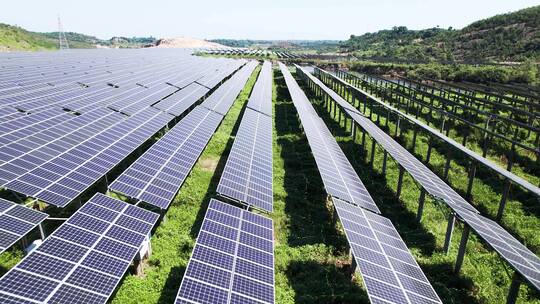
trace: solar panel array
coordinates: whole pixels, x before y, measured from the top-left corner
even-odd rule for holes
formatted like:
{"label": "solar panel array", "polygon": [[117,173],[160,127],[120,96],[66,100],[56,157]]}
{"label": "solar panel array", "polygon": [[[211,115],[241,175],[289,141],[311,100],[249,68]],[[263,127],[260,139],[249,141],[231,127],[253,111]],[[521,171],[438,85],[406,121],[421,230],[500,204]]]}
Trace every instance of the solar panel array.
{"label": "solar panel array", "polygon": [[272,96],[272,66],[271,62],[265,61],[263,64],[256,83],[253,88],[252,93],[248,101],[247,107],[264,114],[268,116],[272,116],[272,102],[271,104]]}
{"label": "solar panel array", "polygon": [[[492,247],[527,280],[538,289],[540,289],[540,259],[497,223],[479,214],[477,210],[464,199],[421,162],[378,127],[368,118],[364,116],[358,111],[351,111],[346,109],[347,114],[379,143],[397,162],[401,164],[422,187],[432,195],[441,199],[490,246]],[[342,97],[334,95],[335,101],[339,104],[347,103]],[[330,90],[321,83],[323,90]],[[312,76],[304,72],[308,78]]]}
{"label": "solar panel array", "polygon": [[10,247],[27,234],[44,220],[49,216],[44,213],[12,202],[4,199],[0,199],[0,253]]}
{"label": "solar panel array", "polygon": [[[190,56],[190,51],[170,50],[127,50],[106,52],[96,51],[75,51],[60,55],[53,53],[37,56],[19,53],[0,57],[0,151],[0,186],[60,207],[68,204],[101,179],[135,150],[175,118],[171,114],[181,116],[212,88],[244,64],[246,60],[209,59]],[[197,81],[204,82],[206,86],[201,86]]]}
{"label": "solar panel array", "polygon": [[159,215],[101,194],[96,194],[66,222],[62,225],[37,248],[0,279],[0,303],[32,303],[36,302],[53,303],[106,303],[157,220]]}
{"label": "solar panel array", "polygon": [[309,101],[288,70],[286,66],[280,63],[280,68],[283,74],[288,87],[295,107],[300,117],[301,122],[323,181],[326,190],[328,194],[334,197],[362,207],[374,212],[381,213],[352,166],[328,129],[324,123],[318,116]]}
{"label": "solar panel array", "polygon": [[332,99],[343,108],[354,121],[358,124],[388,152],[403,168],[409,172],[416,181],[420,183],[425,190],[432,195],[441,199],[453,209],[458,206],[472,211],[477,212],[475,208],[470,204],[420,161],[393,139],[383,131],[373,122],[368,118],[363,115],[355,108],[349,109],[353,106],[325,85],[319,80],[310,74],[302,70],[302,67],[296,67],[307,77],[312,80],[325,92],[333,92]]}
{"label": "solar panel array", "polygon": [[220,123],[223,117],[219,114],[199,106],[193,110],[172,129],[139,158],[110,185],[110,189],[114,191],[159,207],[166,210],[182,184]]}
{"label": "solar panel array", "polygon": [[[219,194],[236,200],[245,204],[265,210],[269,212],[273,211],[272,168],[272,118],[247,107],[244,114],[217,189]],[[267,102],[271,103],[271,99]]]}
{"label": "solar panel array", "polygon": [[258,64],[256,61],[250,61],[240,70],[236,73],[227,81],[223,84],[200,105],[224,116],[227,113],[238,95],[245,85],[247,81]]}
{"label": "solar panel array", "polygon": [[[339,196],[346,196],[337,191],[338,196],[327,190],[330,195],[350,245],[352,253],[361,275],[369,297],[372,303],[442,303],[438,296],[389,219],[377,214],[379,211],[363,184],[357,197],[362,199],[355,203],[344,200]],[[338,153],[339,147],[332,135],[323,122],[318,116],[305,95],[292,77],[286,66],[279,64],[290,92],[321,174],[323,177],[323,170],[328,170],[328,174],[335,173],[338,169],[321,166],[317,160],[323,152],[319,152],[322,148],[318,146],[332,147],[333,155],[343,155]],[[317,141],[313,140],[317,134],[321,138]]]}
{"label": "solar panel array", "polygon": [[274,265],[273,242],[273,225],[272,220],[228,204],[212,199],[206,213],[194,248],[177,296],[176,303],[274,303]]}
{"label": "solar panel array", "polygon": [[[256,61],[247,64],[216,90],[207,100],[212,99],[212,108],[219,108],[219,112],[204,107],[204,103],[194,109],[163,137],[138,159],[109,186],[111,190],[153,205],[166,210],[170,204],[213,134],[230,108],[256,66]],[[217,100],[214,95],[220,96]]]}
{"label": "solar panel array", "polygon": [[371,303],[442,303],[433,288],[389,219],[334,198],[333,202],[352,250],[353,255],[362,275]]}
{"label": "solar panel array", "polygon": [[192,83],[174,95],[157,103],[154,107],[155,107],[176,116],[180,116],[190,107],[197,101],[206,95],[210,90],[207,88],[196,83]]}
{"label": "solar panel array", "polygon": [[421,121],[412,116],[409,115],[392,106],[385,103],[378,98],[360,89],[353,86],[334,75],[316,67],[315,71],[329,77],[343,85],[356,91],[370,99],[394,113],[396,113],[400,116],[405,118],[426,131],[430,134],[433,135],[458,150],[504,177],[512,181],[516,184],[521,186],[537,196],[540,196],[540,188],[534,185],[522,178],[509,171],[502,168],[496,164],[464,146],[435,129],[425,124]]}

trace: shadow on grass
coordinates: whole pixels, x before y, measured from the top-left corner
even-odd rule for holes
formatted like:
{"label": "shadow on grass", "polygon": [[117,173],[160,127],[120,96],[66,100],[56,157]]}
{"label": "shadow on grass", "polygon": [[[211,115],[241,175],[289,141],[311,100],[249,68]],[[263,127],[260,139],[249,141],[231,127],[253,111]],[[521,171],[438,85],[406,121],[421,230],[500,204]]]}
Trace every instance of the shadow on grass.
{"label": "shadow on grass", "polygon": [[370,303],[367,294],[358,284],[351,280],[351,265],[343,265],[340,268],[333,264],[324,264],[311,261],[292,261],[286,269],[287,276],[295,292],[294,303]]}
{"label": "shadow on grass", "polygon": [[334,247],[337,251],[342,252],[348,247],[345,236],[337,231],[326,205],[326,193],[314,159],[307,140],[300,127],[300,122],[281,73],[276,73],[277,98],[275,106],[275,125],[278,138],[277,142],[281,149],[281,156],[284,161],[285,172],[284,179],[284,185],[286,193],[285,202],[285,211],[290,217],[288,244],[292,247],[323,243]]}
{"label": "shadow on grass", "polygon": [[157,302],[159,304],[165,304],[174,303],[178,290],[180,286],[180,283],[183,277],[186,267],[180,266],[171,268],[162,291],[159,298]]}

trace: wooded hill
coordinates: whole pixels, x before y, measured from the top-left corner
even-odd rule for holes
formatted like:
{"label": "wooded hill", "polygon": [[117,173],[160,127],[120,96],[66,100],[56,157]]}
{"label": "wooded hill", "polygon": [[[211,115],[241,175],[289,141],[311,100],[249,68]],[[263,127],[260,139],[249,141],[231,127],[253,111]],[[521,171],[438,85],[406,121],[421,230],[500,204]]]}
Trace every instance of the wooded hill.
{"label": "wooded hill", "polygon": [[398,26],[388,30],[382,30],[375,33],[369,33],[359,36],[351,35],[350,39],[341,43],[342,51],[351,51],[359,58],[395,61],[420,62],[430,62],[435,61],[446,62],[512,62],[530,60],[540,60],[540,5],[515,12],[496,16],[475,22],[460,30],[435,28],[420,30],[410,30],[403,26]]}

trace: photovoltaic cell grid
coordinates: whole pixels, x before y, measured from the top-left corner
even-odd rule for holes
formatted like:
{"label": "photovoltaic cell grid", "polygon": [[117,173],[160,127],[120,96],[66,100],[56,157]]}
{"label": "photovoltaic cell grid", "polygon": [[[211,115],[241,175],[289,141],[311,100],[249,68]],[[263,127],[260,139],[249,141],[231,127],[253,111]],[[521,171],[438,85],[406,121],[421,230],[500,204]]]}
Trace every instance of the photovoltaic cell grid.
{"label": "photovoltaic cell grid", "polygon": [[12,202],[4,199],[0,199],[0,253],[10,247],[44,220],[48,215],[44,213]]}
{"label": "photovoltaic cell grid", "polygon": [[359,269],[371,303],[442,303],[433,288],[389,219],[352,205],[338,199],[333,199],[334,206],[344,229],[357,265]]}
{"label": "photovoltaic cell grid", "polygon": [[206,108],[218,113],[222,115],[226,114],[241,91],[244,87],[247,81],[258,64],[256,61],[250,61],[238,71],[228,80],[216,89],[201,105]]}
{"label": "photovoltaic cell grid", "polygon": [[66,222],[63,224],[36,249],[0,279],[0,302],[26,303],[31,300],[40,303],[106,303],[157,220],[159,215],[101,194],[96,194]]}
{"label": "photovoltaic cell grid", "polygon": [[199,106],[193,110],[137,160],[109,186],[114,191],[159,207],[166,210],[176,194],[223,118],[220,114]]}
{"label": "photovoltaic cell grid", "polygon": [[430,133],[462,152],[508,179],[519,185],[538,196],[540,196],[540,188],[532,184],[524,179],[501,167],[464,146],[435,129],[425,124],[416,118],[405,113],[392,106],[385,103],[378,98],[360,89],[355,87],[336,76],[322,69],[316,68],[315,71],[329,76],[346,86],[351,88],[359,92],[370,99],[403,117]]}
{"label": "photovoltaic cell grid", "polygon": [[231,198],[248,205],[260,208],[269,212],[273,211],[272,168],[272,118],[247,107],[245,111],[232,148],[216,191],[221,195]]}
{"label": "photovoltaic cell grid", "polygon": [[457,212],[458,216],[466,223],[490,246],[494,249],[518,272],[538,290],[540,290],[540,258],[523,245],[520,242],[497,223],[479,214],[474,213],[458,207]]}
{"label": "photovoltaic cell grid", "polygon": [[253,88],[251,95],[248,101],[247,107],[264,114],[268,116],[272,116],[272,65],[269,61],[265,61],[262,66],[256,83]]}
{"label": "photovoltaic cell grid", "polygon": [[209,89],[196,83],[192,83],[171,96],[165,99],[164,99],[153,106],[173,115],[178,116],[182,115],[186,110],[190,108],[193,104],[204,96],[210,91]]}
{"label": "photovoltaic cell grid", "polygon": [[450,207],[454,208],[457,206],[477,212],[475,208],[471,205],[441,179],[403,147],[383,131],[373,122],[368,118],[364,116],[348,102],[313,76],[300,68],[302,67],[297,66],[303,75],[313,82],[323,90],[329,94],[334,101],[344,108],[346,113],[383,147],[393,158],[407,170],[417,182],[419,182],[428,193],[445,201]]}
{"label": "photovoltaic cell grid", "polygon": [[137,148],[166,125],[173,117],[154,108],[148,108],[126,120],[114,125],[104,132],[95,135],[49,161],[8,183],[4,186],[9,189],[60,207],[64,207],[76,198],[89,187],[96,182],[117,165]]}
{"label": "photovoltaic cell grid", "polygon": [[224,203],[217,200],[211,200],[178,293],[176,303],[274,303],[274,266],[273,243],[273,227],[272,220]]}
{"label": "photovoltaic cell grid", "polygon": [[317,115],[306,96],[296,82],[286,67],[280,63],[280,67],[291,95],[295,107],[299,114],[302,125],[307,138],[327,192],[331,196],[344,200],[355,205],[360,206],[377,213],[381,213],[352,166],[328,129],[324,123]]}
{"label": "photovoltaic cell grid", "polygon": [[441,199],[453,209],[460,207],[476,212],[478,211],[440,178],[420,161],[372,122],[369,118],[355,112],[346,111],[353,120],[357,123],[385,149],[417,182],[421,184],[424,189],[433,196]]}
{"label": "photovoltaic cell grid", "polygon": [[493,248],[526,279],[539,290],[540,288],[540,260],[536,255],[523,245],[497,223],[477,213],[477,211],[423,164],[397,143],[389,136],[377,127],[372,121],[360,114],[354,113],[347,111],[352,118],[360,125],[400,163],[428,192],[435,196],[442,198],[487,244]]}

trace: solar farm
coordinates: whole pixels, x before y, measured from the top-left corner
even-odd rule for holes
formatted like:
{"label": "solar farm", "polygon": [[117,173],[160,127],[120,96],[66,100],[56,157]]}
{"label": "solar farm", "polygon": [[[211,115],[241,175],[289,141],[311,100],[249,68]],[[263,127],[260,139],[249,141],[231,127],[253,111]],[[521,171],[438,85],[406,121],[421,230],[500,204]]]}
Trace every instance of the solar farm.
{"label": "solar farm", "polygon": [[154,48],[123,50],[75,50],[28,53],[0,53],[0,303],[421,303],[540,303],[540,94],[521,87],[462,84],[434,80],[392,79],[340,69],[297,64],[304,56],[285,53],[268,54],[246,49],[200,50]]}

